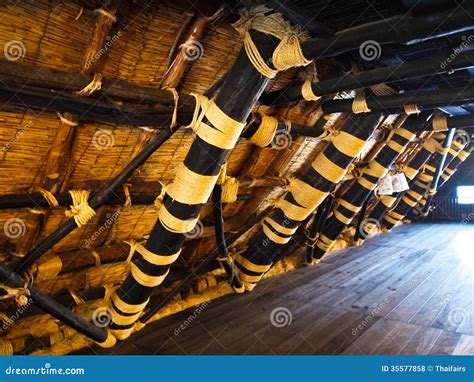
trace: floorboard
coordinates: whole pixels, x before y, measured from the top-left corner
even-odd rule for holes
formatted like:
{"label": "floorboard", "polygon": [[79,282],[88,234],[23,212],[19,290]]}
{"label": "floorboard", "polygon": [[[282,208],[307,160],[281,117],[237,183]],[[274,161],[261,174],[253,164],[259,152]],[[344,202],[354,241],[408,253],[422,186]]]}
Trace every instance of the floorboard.
{"label": "floorboard", "polygon": [[[413,224],[395,228],[392,232],[369,239],[364,245],[329,254],[317,266],[304,268],[262,281],[252,293],[228,296],[212,302],[182,330],[178,329],[192,313],[192,309],[153,323],[112,349],[87,348],[80,354],[335,354],[474,354],[473,251],[474,224]],[[270,318],[275,311],[284,311],[288,318],[287,324],[280,327],[273,325]]]}

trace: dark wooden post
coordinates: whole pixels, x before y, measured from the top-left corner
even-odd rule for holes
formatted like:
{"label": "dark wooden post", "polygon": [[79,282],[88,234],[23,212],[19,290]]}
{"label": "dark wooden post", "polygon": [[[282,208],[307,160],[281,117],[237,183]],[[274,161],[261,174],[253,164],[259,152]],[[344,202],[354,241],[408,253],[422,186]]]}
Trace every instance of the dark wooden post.
{"label": "dark wooden post", "polygon": [[400,127],[394,129],[390,137],[374,159],[362,170],[361,174],[344,193],[344,194],[335,201],[335,207],[332,215],[324,225],[312,253],[314,258],[319,259],[332,247],[340,233],[350,224],[365,202],[375,189],[379,180],[387,174],[390,168],[396,160],[416,136],[415,130],[421,125],[426,126],[426,120],[428,116],[424,115],[408,117],[408,120]]}
{"label": "dark wooden post", "polygon": [[[169,266],[176,258],[180,251],[186,237],[184,233],[193,227],[196,222],[205,199],[210,196],[212,188],[202,193],[202,202],[192,205],[179,195],[179,200],[166,193],[159,214],[159,218],[153,229],[145,246],[146,250],[156,255],[161,261],[154,261],[152,256],[136,256],[132,266],[132,271],[121,286],[112,297],[112,306],[115,312],[114,316],[119,318],[112,323],[111,330],[117,338],[122,339],[129,336],[141,310],[145,307],[154,288],[161,283],[168,273]],[[215,100],[215,105],[229,118],[235,121],[235,124],[244,123],[268,82],[268,78],[262,76],[255,68],[247,56],[245,50],[242,50],[226,77]],[[197,135],[184,161],[183,166],[176,176],[171,186],[175,189],[183,185],[174,184],[186,173],[213,186],[212,182],[204,177],[212,177],[214,183],[229,153],[229,149],[224,149],[208,143]],[[269,60],[277,44],[277,40],[262,33],[252,31],[253,40],[264,60]],[[167,221],[175,221],[184,222],[187,228],[177,229],[165,225]],[[218,121],[206,121],[210,124],[219,125]]]}
{"label": "dark wooden post", "polygon": [[327,147],[317,156],[309,169],[296,178],[290,180],[288,192],[275,203],[275,208],[269,216],[263,220],[262,227],[255,236],[246,252],[236,257],[237,274],[242,281],[246,290],[252,290],[256,284],[271,266],[275,257],[279,252],[284,244],[288,243],[302,222],[321,204],[332,189],[344,176],[348,168],[355,158],[362,150],[367,140],[381,121],[382,115],[378,113],[370,113],[364,116],[352,114],[346,119],[340,131],[335,133]]}

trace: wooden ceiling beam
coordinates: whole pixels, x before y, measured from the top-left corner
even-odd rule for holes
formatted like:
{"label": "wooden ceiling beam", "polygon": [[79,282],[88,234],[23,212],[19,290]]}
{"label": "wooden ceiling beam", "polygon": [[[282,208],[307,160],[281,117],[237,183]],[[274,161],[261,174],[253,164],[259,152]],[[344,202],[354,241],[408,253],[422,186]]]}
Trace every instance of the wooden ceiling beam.
{"label": "wooden ceiling beam", "polygon": [[[463,69],[470,67],[474,61],[474,52],[466,52],[458,55],[449,63],[443,67],[441,65],[446,59],[446,55],[441,55],[425,59],[421,59],[401,64],[392,65],[375,69],[348,74],[338,77],[312,83],[311,87],[314,94],[318,96],[325,96],[339,92],[359,89],[379,84],[389,84],[393,82],[445,73]],[[304,99],[301,92],[302,84],[301,83],[291,86],[281,92],[273,92],[262,96],[261,102],[266,105],[276,105],[294,102]]]}
{"label": "wooden ceiling beam", "polygon": [[104,61],[107,55],[107,49],[103,49],[106,45],[112,26],[117,21],[116,14],[121,2],[120,0],[104,0],[100,2],[100,7],[94,10],[97,14],[93,32],[89,43],[86,49],[81,67],[81,72],[85,74],[90,74],[95,72],[99,63]]}
{"label": "wooden ceiling beam", "polygon": [[[61,93],[71,93],[78,92],[92,82],[94,76],[82,73],[73,73],[45,67],[39,67],[35,65],[8,61],[0,61],[0,82],[10,84],[10,88],[14,89],[16,88],[20,89],[25,86],[29,86],[33,88],[40,88],[57,91]],[[173,94],[169,91],[153,87],[138,85],[127,81],[102,77],[102,83],[101,88],[94,93],[95,98],[100,98],[105,95],[110,99],[126,102],[154,105],[158,104],[162,110],[166,110],[171,113],[174,105],[174,101]],[[190,105],[188,111],[192,112],[194,108],[194,98],[189,95],[181,94],[180,99],[182,104]]]}
{"label": "wooden ceiling beam", "polygon": [[377,40],[378,47],[391,43],[411,44],[464,31],[473,30],[472,15],[474,8],[474,4],[466,5],[455,10],[419,16],[405,14],[362,25],[337,32],[331,37],[326,39],[316,38],[304,41],[301,45],[304,56],[308,59],[318,59],[336,56],[348,52],[359,49],[364,42]]}
{"label": "wooden ceiling beam", "polygon": [[[463,88],[445,89],[441,91],[422,91],[409,92],[385,96],[368,96],[366,100],[368,108],[372,111],[386,111],[391,110],[390,114],[399,114],[392,111],[403,111],[404,106],[409,105],[416,105],[420,109],[431,109],[443,106],[464,105],[474,102],[474,86],[471,85]],[[348,112],[352,111],[352,107],[354,99],[345,99],[341,100],[322,101],[322,108],[325,113],[329,113]]]}

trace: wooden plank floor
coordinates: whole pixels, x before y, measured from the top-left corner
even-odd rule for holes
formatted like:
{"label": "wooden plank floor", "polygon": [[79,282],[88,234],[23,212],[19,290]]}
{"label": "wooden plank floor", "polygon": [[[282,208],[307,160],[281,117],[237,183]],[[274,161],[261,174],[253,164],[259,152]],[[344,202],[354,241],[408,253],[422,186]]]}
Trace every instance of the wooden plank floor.
{"label": "wooden plank floor", "polygon": [[[397,228],[391,232],[369,240],[362,247],[354,247],[329,255],[315,267],[301,269],[261,282],[252,293],[229,296],[212,302],[201,312],[194,317],[192,309],[152,324],[112,349],[84,349],[81,354],[350,354],[474,354],[473,301],[474,241],[474,225],[459,224],[414,224]],[[291,319],[288,325],[281,326],[277,317]],[[272,311],[275,318],[276,325],[272,324]],[[182,325],[186,327],[181,330],[176,330]]]}

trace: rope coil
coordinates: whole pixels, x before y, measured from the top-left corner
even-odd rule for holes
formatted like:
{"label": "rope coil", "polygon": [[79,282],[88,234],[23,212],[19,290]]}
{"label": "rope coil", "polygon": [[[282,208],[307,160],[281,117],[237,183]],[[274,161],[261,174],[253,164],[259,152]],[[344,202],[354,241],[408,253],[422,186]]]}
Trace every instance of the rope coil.
{"label": "rope coil", "polygon": [[278,126],[278,119],[272,116],[260,114],[261,118],[261,122],[259,126],[256,131],[250,139],[251,142],[257,146],[262,148],[268,146],[272,141],[275,136]]}
{"label": "rope coil", "polygon": [[140,243],[134,240],[125,241],[130,247],[130,251],[126,262],[130,262],[132,260],[134,253],[139,253],[144,259],[150,263],[155,265],[164,266],[169,265],[175,262],[179,256],[181,252],[181,250],[171,255],[167,255],[167,256],[156,254],[152,252],[147,249]]}
{"label": "rope coil", "polygon": [[[187,126],[193,129],[197,136],[209,144],[222,149],[232,149],[235,145],[246,123],[237,121],[227,115],[216,105],[214,101],[201,94],[191,93],[196,101],[196,105],[191,123]],[[213,125],[210,126],[203,122],[204,117]]]}
{"label": "rope coil", "polygon": [[434,131],[444,131],[448,130],[448,127],[447,118],[446,114],[437,114],[433,119],[432,126]]}
{"label": "rope coil", "polygon": [[407,115],[418,114],[421,112],[421,111],[416,104],[411,104],[407,105],[404,105],[404,110]]}
{"label": "rope coil", "polygon": [[240,183],[236,178],[232,177],[227,177],[222,185],[222,202],[225,203],[233,203],[237,201],[237,199]]}
{"label": "rope coil", "polygon": [[96,212],[89,206],[88,201],[90,190],[70,190],[69,192],[72,198],[73,204],[70,211],[66,211],[65,214],[68,217],[73,217],[76,223],[79,228],[83,226],[95,216]]}
{"label": "rope coil", "polygon": [[366,97],[364,92],[363,90],[361,91],[357,91],[355,92],[355,96],[352,105],[352,110],[354,114],[365,113],[369,112],[371,111],[369,107],[368,106]]}
{"label": "rope coil", "polygon": [[[244,47],[249,59],[257,71],[264,76],[268,78],[274,78],[279,71],[298,66],[306,66],[313,61],[305,58],[301,48],[300,42],[308,38],[307,34],[301,30],[299,26],[293,27],[278,13],[269,14],[272,10],[262,5],[249,10],[245,10],[241,12],[241,17],[233,26],[240,34],[244,41]],[[275,69],[271,68],[262,57],[249,32],[252,29],[275,37],[281,41],[273,52],[272,59],[272,63]]]}

